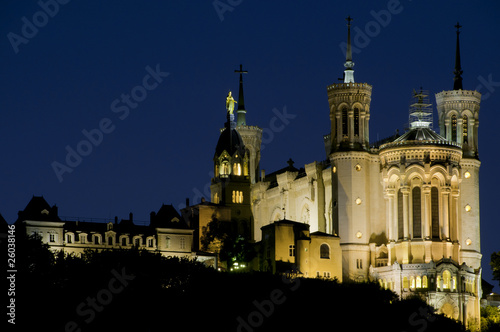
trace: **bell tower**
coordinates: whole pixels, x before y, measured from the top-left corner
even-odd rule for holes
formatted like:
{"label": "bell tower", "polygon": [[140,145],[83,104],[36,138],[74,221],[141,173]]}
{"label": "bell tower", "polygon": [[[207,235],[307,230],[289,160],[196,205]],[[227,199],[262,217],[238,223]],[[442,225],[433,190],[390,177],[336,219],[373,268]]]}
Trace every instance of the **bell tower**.
{"label": "bell tower", "polygon": [[458,209],[455,213],[459,216],[458,239],[461,246],[460,253],[460,264],[464,262],[475,269],[481,267],[480,238],[479,189],[479,172],[480,164],[478,150],[478,131],[481,94],[477,91],[463,89],[462,80],[462,70],[460,60],[459,34],[461,26],[457,22],[456,29],[456,46],[455,59],[454,82],[453,90],[443,91],[435,95],[439,120],[440,133],[448,140],[459,144],[462,148],[462,157],[460,163],[460,185],[457,189],[456,195],[459,202]]}
{"label": "bell tower", "polygon": [[370,107],[372,86],[366,83],[356,83],[354,79],[350,32],[352,17],[347,17],[348,39],[343,82],[327,86],[327,92],[330,109],[331,131],[328,155],[331,163],[332,175],[332,234],[340,237],[343,259],[343,278],[354,280],[366,280],[368,274],[369,260],[370,215],[377,215],[370,210],[370,206],[376,206],[377,202],[370,202],[371,198],[369,194],[371,187],[370,178],[377,178],[379,170],[379,165],[373,162],[374,158],[369,151],[369,129]]}

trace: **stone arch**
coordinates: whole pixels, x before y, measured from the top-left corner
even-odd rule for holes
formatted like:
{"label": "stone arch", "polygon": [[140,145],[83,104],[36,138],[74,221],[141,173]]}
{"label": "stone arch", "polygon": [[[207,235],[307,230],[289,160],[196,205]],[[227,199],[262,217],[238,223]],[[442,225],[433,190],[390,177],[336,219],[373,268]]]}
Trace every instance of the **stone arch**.
{"label": "stone arch", "polygon": [[283,210],[279,207],[275,207],[273,210],[272,214],[271,212],[271,217],[270,219],[271,223],[276,221],[283,220]]}

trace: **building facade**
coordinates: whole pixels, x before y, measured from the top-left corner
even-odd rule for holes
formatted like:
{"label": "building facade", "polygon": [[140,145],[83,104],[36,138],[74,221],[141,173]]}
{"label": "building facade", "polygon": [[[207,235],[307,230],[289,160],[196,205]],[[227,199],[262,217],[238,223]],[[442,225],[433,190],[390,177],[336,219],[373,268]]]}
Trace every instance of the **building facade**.
{"label": "building facade", "polygon": [[[433,108],[427,91],[414,91],[409,113],[409,128],[407,132],[378,143],[370,143],[369,136],[370,105],[372,96],[372,85],[355,81],[349,36],[343,82],[327,86],[331,131],[324,137],[326,160],[310,163],[301,168],[294,167],[293,161],[289,159],[288,166],[269,174],[261,172],[260,177],[247,181],[248,190],[240,189],[244,194],[242,207],[250,207],[251,240],[260,248],[258,269],[277,271],[277,261],[295,263],[303,276],[315,277],[322,268],[313,265],[312,260],[300,261],[306,249],[299,246],[301,239],[309,239],[310,245],[319,248],[334,238],[339,244],[331,248],[340,266],[339,279],[360,281],[377,280],[384,287],[392,290],[402,297],[419,294],[439,311],[466,324],[479,324],[481,289],[481,261],[480,238],[478,130],[481,93],[463,89],[462,82],[457,29],[457,52],[453,90],[445,90],[435,95],[438,118],[439,134],[433,130]],[[259,168],[261,131],[257,128],[249,134],[246,130],[248,121],[245,109],[242,131],[247,137],[238,134],[240,127],[226,124],[226,132],[230,127],[247,159],[253,154],[252,173]],[[217,145],[214,183],[218,183],[220,144],[233,144],[223,137],[223,131]],[[223,204],[219,187],[212,185],[212,202]],[[324,234],[330,237],[312,240],[314,234]],[[243,92],[240,76],[240,100]],[[350,20],[347,31],[350,37]],[[303,229],[294,223],[305,225]]]}

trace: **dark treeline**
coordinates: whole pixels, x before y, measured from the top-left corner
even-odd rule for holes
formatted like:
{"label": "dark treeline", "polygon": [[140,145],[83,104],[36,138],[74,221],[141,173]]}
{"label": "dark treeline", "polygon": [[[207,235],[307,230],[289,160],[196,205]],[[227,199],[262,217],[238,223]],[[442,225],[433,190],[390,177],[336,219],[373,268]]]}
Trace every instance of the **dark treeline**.
{"label": "dark treeline", "polygon": [[463,331],[461,324],[434,313],[432,309],[418,298],[400,301],[394,293],[381,289],[375,283],[340,283],[330,280],[296,278],[292,275],[273,275],[265,273],[221,273],[196,262],[174,258],[163,257],[159,254],[134,249],[97,252],[88,251],[81,257],[69,256],[61,253],[53,254],[37,238],[22,238],[17,241],[17,252],[18,278],[16,288],[16,326],[24,331],[243,331],[301,331],[318,329],[360,331],[374,328],[389,331]]}

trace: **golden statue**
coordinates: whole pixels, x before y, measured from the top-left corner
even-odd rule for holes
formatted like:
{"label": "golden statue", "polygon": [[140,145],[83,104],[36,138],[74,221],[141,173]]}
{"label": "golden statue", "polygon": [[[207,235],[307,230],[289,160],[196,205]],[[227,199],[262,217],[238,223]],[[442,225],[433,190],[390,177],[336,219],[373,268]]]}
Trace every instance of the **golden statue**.
{"label": "golden statue", "polygon": [[226,99],[226,108],[230,115],[231,114],[232,116],[234,109],[234,104],[237,103],[232,96],[232,92],[230,90]]}

